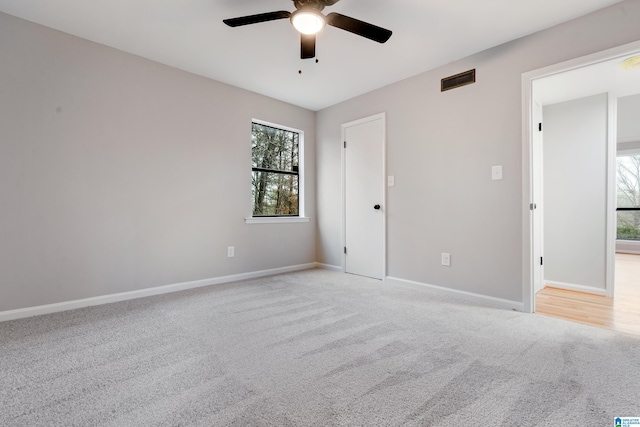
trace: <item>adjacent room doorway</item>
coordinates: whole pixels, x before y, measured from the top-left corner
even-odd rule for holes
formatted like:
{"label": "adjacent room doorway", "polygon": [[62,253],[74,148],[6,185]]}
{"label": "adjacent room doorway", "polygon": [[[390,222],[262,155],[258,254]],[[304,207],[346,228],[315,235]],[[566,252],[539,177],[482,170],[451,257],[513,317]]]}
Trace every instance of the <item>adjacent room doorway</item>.
{"label": "adjacent room doorway", "polygon": [[386,214],[384,176],[385,178],[385,115],[382,113],[351,122],[342,125],[343,156],[343,205],[344,209],[343,228],[343,270],[347,273],[383,280],[385,276],[385,218]]}
{"label": "adjacent room doorway", "polygon": [[[535,295],[544,279],[544,268],[539,271],[542,242],[539,232],[542,227],[542,210],[536,210],[536,205],[543,197],[537,189],[542,187],[539,160],[536,155],[539,133],[539,106],[535,103],[536,97],[532,89],[534,80],[559,75],[565,72],[579,69],[599,71],[610,63],[615,65],[616,78],[604,79],[597,79],[595,71],[590,85],[596,88],[599,93],[609,93],[610,101],[633,92],[634,88],[611,86],[612,83],[620,84],[627,81],[621,77],[622,69],[621,64],[625,59],[640,52],[640,41],[609,50],[523,74],[523,127],[524,133],[523,168],[523,189],[526,205],[523,215],[523,228],[525,240],[524,255],[525,270],[523,279],[524,285],[524,300],[525,310],[531,312],[535,310]],[[607,258],[612,258],[607,267],[607,281],[606,292],[609,297],[613,297],[614,270],[616,262],[615,217],[615,174],[611,172],[609,179],[608,190],[609,206],[607,210]],[[614,171],[616,147],[615,120],[608,122],[609,142],[607,155],[610,171]],[[585,95],[571,92],[579,88],[573,81],[554,92],[554,96],[564,96],[568,99],[579,98]],[[609,101],[609,117],[615,117],[615,102]],[[617,304],[621,299],[607,298],[611,305]],[[624,298],[625,305],[629,305],[629,298]],[[636,303],[633,311],[638,312]],[[605,298],[595,294],[595,298]],[[616,289],[616,298],[620,296]]]}

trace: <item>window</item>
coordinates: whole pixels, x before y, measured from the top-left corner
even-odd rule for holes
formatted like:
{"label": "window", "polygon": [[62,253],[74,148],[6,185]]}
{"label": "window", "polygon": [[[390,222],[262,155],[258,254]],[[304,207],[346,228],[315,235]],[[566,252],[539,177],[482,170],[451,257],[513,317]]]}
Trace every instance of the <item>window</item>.
{"label": "window", "polygon": [[640,154],[626,155],[617,157],[617,238],[628,240],[640,240]]}
{"label": "window", "polygon": [[301,217],[300,201],[301,191],[300,159],[302,132],[273,125],[254,121],[252,125],[252,217]]}

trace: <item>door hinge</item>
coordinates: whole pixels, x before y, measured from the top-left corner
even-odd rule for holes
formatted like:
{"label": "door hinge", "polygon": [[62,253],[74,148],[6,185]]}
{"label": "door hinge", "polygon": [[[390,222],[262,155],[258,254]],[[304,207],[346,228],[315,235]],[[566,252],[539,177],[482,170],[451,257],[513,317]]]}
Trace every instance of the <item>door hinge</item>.
{"label": "door hinge", "polygon": [[348,142],[344,141],[344,146],[345,150],[347,147],[347,143]]}
{"label": "door hinge", "polygon": [[543,263],[543,257],[540,257],[540,264],[542,267]]}
{"label": "door hinge", "polygon": [[542,124],[540,121],[538,128],[539,131],[542,131]]}
{"label": "door hinge", "polygon": [[530,210],[534,210],[537,209],[537,205],[534,203],[530,203]]}
{"label": "door hinge", "polygon": [[347,249],[348,248],[344,247],[344,254],[347,254]]}

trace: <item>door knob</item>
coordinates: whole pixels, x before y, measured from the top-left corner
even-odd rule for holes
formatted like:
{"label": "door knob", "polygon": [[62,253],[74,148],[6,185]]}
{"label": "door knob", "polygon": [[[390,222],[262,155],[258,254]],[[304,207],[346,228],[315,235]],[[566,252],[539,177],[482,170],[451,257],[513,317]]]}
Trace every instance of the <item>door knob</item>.
{"label": "door knob", "polygon": [[378,204],[376,204],[375,206],[374,204],[374,209],[377,210],[378,210],[382,207]]}

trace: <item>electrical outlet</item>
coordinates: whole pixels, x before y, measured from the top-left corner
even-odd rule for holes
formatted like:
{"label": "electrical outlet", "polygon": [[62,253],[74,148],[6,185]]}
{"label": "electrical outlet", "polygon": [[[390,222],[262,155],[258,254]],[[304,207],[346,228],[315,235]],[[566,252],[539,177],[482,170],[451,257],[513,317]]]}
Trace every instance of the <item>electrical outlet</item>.
{"label": "electrical outlet", "polygon": [[235,253],[235,249],[234,246],[229,246],[227,249],[227,257],[230,257],[228,258],[234,257]]}
{"label": "electrical outlet", "polygon": [[441,256],[441,262],[442,266],[445,266],[450,267],[451,260],[451,256],[450,253],[442,253]]}

